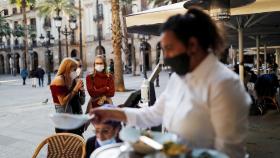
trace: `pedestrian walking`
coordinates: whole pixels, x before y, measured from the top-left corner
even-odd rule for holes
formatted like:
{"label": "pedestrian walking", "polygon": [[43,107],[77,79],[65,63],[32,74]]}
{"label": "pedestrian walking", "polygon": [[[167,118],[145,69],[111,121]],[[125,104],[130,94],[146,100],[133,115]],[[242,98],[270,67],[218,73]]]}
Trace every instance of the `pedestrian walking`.
{"label": "pedestrian walking", "polygon": [[42,68],[41,65],[39,65],[36,71],[36,75],[38,79],[39,86],[42,87],[44,86],[44,78],[45,72]]}
{"label": "pedestrian walking", "polygon": [[36,88],[36,78],[37,78],[36,74],[36,70],[34,69],[33,68],[30,72],[29,78],[30,76],[31,80],[31,84],[33,88]]}
{"label": "pedestrian walking", "polygon": [[26,85],[26,79],[28,76],[28,72],[26,68],[23,68],[20,73],[21,76],[23,80],[23,85]]}
{"label": "pedestrian walking", "polygon": [[251,101],[250,97],[246,91],[237,74],[228,69],[225,65],[220,62],[217,56],[224,51],[224,37],[222,34],[223,30],[217,26],[216,22],[204,11],[196,8],[190,7],[185,15],[179,14],[171,17],[162,25],[161,36],[161,44],[163,51],[165,64],[170,66],[174,73],[172,74],[164,91],[153,106],[139,109],[134,108],[112,109],[94,108],[91,112],[94,116],[93,121],[98,122],[104,122],[109,120],[122,121],[131,126],[136,126],[142,128],[147,128],[162,125],[169,132],[177,134],[181,140],[180,141],[190,148],[203,148],[214,149],[222,152],[233,158],[244,158],[246,154],[245,142],[248,129],[248,114]]}

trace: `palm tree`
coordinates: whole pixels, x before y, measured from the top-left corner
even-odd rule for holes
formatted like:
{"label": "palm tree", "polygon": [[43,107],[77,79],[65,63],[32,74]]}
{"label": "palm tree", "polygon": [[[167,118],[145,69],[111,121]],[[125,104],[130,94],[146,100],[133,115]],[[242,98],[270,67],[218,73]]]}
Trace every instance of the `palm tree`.
{"label": "palm tree", "polygon": [[[38,0],[37,7],[39,11],[39,15],[42,17],[49,18],[52,16],[60,16],[60,12],[62,12],[72,16],[76,15],[77,13],[73,5],[73,1],[71,0]],[[61,62],[62,58],[61,52],[60,29],[62,28],[58,28],[58,36],[59,42],[58,40],[59,49],[58,53],[59,57],[59,63]]]}
{"label": "palm tree", "polygon": [[120,91],[121,92],[125,91],[125,87],[123,77],[123,73],[122,54],[121,50],[122,40],[122,34],[120,24],[120,16],[119,11],[120,13],[120,7],[119,0],[111,0],[112,10],[112,37],[113,43],[114,59],[115,63],[114,66],[115,71],[114,75],[115,79],[115,87],[116,91]]}
{"label": "palm tree", "polygon": [[68,15],[76,15],[77,13],[77,12],[73,6],[73,4],[71,0],[36,0],[38,1],[36,7],[39,11],[39,15],[43,17],[48,17],[58,15],[62,12],[66,13]]}
{"label": "palm tree", "polygon": [[24,68],[27,68],[27,65],[29,65],[29,61],[27,57],[28,49],[28,34],[27,23],[26,8],[31,5],[34,5],[36,1],[37,0],[10,0],[11,5],[12,4],[16,4],[18,7],[22,8],[23,17],[23,21],[24,37],[24,50],[23,54],[24,64],[23,63]]}
{"label": "palm tree", "polygon": [[[135,55],[133,54],[134,52],[129,47],[128,38],[131,37],[129,33],[128,35],[126,21],[126,16],[131,12],[132,8],[132,1],[134,0],[121,0],[121,12],[122,22],[123,38],[124,47],[123,49],[125,57],[125,62],[127,66],[129,62],[129,58],[130,52],[134,58]],[[135,71],[133,71],[133,75],[135,75]],[[132,65],[134,66],[135,64],[133,63]],[[132,61],[135,62],[135,60]],[[135,70],[134,67],[133,70]]]}
{"label": "palm tree", "polygon": [[10,36],[11,32],[11,29],[5,18],[5,17],[0,16],[0,36],[1,40],[3,37]]}

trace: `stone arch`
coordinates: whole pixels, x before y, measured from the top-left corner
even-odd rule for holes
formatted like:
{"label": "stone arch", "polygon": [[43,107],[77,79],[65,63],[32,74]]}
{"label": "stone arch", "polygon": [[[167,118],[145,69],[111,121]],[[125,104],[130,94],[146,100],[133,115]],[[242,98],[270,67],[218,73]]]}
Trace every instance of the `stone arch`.
{"label": "stone arch", "polygon": [[104,55],[105,57],[106,52],[104,47],[102,46],[97,46],[95,50],[95,55]]}
{"label": "stone arch", "polygon": [[71,58],[77,58],[77,53],[79,52],[75,49],[74,48],[71,52]]}
{"label": "stone arch", "polygon": [[1,53],[0,55],[0,74],[5,74],[5,66],[4,57]]}
{"label": "stone arch", "polygon": [[32,68],[36,69],[37,67],[38,69],[39,61],[38,54],[35,50],[32,55]]}
{"label": "stone arch", "polygon": [[7,64],[6,63],[7,68],[7,72],[8,74],[12,74],[12,72],[10,71],[12,71],[11,67],[12,69],[11,64],[10,62],[12,57],[11,54],[7,54],[6,62]]}
{"label": "stone arch", "polygon": [[14,65],[16,72],[16,73],[20,73],[20,54],[18,53],[13,54],[15,55],[15,61]]}
{"label": "stone arch", "polygon": [[146,55],[144,57],[146,70],[151,70],[151,65],[150,61],[151,57],[151,46],[148,42],[144,42],[145,48],[143,51],[144,51],[144,55]]}

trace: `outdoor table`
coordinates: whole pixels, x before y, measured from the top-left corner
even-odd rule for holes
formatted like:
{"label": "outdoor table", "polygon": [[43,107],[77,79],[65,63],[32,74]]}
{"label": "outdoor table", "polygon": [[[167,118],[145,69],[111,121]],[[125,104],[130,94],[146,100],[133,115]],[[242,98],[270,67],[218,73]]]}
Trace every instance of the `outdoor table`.
{"label": "outdoor table", "polygon": [[[160,153],[159,153],[152,155],[147,155],[145,156],[134,153],[136,152],[131,151],[127,151],[123,153],[122,154],[121,146],[125,143],[115,143],[117,144],[112,144],[101,147],[97,149],[91,154],[90,158],[167,158],[167,157]],[[193,157],[197,157],[201,156],[202,153],[206,151],[206,152],[211,154],[213,158],[230,158],[224,154],[219,152],[215,150],[201,149],[194,149],[191,154]],[[186,158],[186,155],[181,155],[183,156],[179,156],[179,158],[183,157]]]}

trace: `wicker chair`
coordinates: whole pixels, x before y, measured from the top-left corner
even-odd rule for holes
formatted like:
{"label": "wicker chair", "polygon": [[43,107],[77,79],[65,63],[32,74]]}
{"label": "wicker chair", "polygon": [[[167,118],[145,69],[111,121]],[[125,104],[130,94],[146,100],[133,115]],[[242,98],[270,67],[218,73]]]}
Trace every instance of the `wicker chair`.
{"label": "wicker chair", "polygon": [[58,133],[47,138],[40,143],[36,149],[32,157],[32,158],[36,158],[42,148],[47,144],[48,148],[47,149],[47,158],[84,158],[85,156],[86,151],[85,148],[85,142],[83,138],[77,135],[69,133]]}

